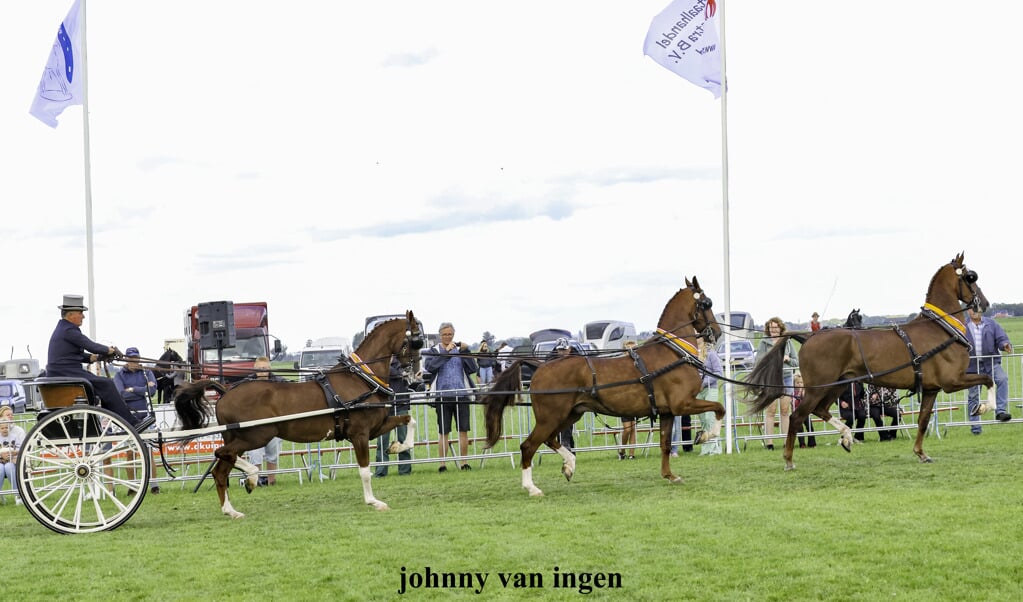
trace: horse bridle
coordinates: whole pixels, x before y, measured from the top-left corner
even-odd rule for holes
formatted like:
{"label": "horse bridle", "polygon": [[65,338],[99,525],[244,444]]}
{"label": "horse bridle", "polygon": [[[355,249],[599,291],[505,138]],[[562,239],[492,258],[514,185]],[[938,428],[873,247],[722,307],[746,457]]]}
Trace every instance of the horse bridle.
{"label": "horse bridle", "polygon": [[416,368],[413,353],[418,354],[419,350],[423,348],[425,342],[422,331],[418,324],[413,320],[407,318],[405,337],[399,356],[403,358],[405,362],[402,367],[402,376],[410,389],[414,391],[419,391],[423,384],[421,380],[418,380],[418,371]]}
{"label": "horse bridle", "polygon": [[978,276],[976,272],[962,266],[954,269],[959,278],[957,295],[961,301],[963,298],[963,285],[965,284],[972,296],[971,301],[965,305],[969,308],[978,311],[980,306],[977,293],[973,285],[977,282]]}
{"label": "horse bridle", "polygon": [[712,300],[701,291],[694,291],[694,298],[696,301],[696,308],[694,314],[692,323],[695,324],[698,318],[702,316],[706,323],[705,328],[698,333],[698,338],[702,338],[709,343],[713,343],[714,339],[713,330],[711,326],[711,321],[706,320],[706,312],[711,310],[713,306]]}

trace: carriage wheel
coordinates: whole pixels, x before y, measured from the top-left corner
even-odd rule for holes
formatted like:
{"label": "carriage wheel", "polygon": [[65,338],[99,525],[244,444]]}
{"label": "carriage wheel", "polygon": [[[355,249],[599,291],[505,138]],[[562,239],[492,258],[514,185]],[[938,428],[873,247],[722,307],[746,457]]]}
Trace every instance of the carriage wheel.
{"label": "carriage wheel", "polygon": [[111,530],[123,524],[137,510],[145,496],[150,476],[149,450],[135,431],[119,416],[102,408],[86,405],[76,405],[49,413],[39,420],[26,436],[17,461],[17,485],[25,507],[40,523],[55,531],[68,534]]}

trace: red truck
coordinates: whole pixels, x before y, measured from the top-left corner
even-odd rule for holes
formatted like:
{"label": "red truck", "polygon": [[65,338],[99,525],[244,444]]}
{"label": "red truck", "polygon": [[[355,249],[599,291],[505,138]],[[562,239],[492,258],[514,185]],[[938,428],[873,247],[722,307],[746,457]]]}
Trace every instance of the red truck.
{"label": "red truck", "polygon": [[192,365],[192,379],[219,379],[222,372],[225,382],[235,382],[251,374],[254,361],[261,356],[272,357],[281,353],[281,340],[274,338],[272,349],[268,327],[268,311],[266,302],[234,302],[233,307],[233,318],[235,330],[235,342],[231,347],[223,347],[218,353],[218,349],[202,349],[200,343],[199,306],[195,305],[185,312],[185,333],[188,349],[187,359]]}

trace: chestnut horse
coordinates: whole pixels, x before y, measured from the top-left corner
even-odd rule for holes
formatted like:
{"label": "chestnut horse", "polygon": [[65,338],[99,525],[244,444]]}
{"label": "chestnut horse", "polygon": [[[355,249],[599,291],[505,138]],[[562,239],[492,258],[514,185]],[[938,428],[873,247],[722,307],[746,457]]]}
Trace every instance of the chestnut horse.
{"label": "chestnut horse", "polygon": [[[213,411],[204,399],[205,391],[212,387],[222,393],[215,409],[218,425],[230,425],[223,433],[224,445],[213,452],[217,460],[213,473],[223,513],[234,518],[243,518],[243,514],[233,509],[227,494],[230,472],[236,466],[246,472],[245,488],[250,494],[256,484],[259,468],[240,457],[243,452],[263,447],[275,436],[298,443],[348,439],[353,445],[362,483],[365,503],[379,510],[388,510],[388,505],[374,497],[371,484],[369,441],[401,425],[408,425],[406,440],[393,443],[388,450],[392,455],[410,449],[414,442],[414,420],[409,416],[388,416],[393,391],[388,386],[391,356],[396,354],[409,383],[419,371],[419,352],[424,340],[419,323],[409,310],[405,319],[398,318],[382,323],[368,334],[354,354],[326,372],[324,381],[290,382],[245,381],[230,389],[214,381],[204,380],[178,387],[175,408],[185,430],[205,428]],[[307,416],[290,420],[282,418],[303,413]],[[256,420],[257,425],[238,424]]]}
{"label": "chestnut horse", "polygon": [[[700,443],[718,436],[725,411],[721,403],[695,399],[701,388],[703,366],[697,356],[696,342],[701,336],[712,342],[721,334],[713,315],[711,300],[705,296],[695,276],[669,300],[659,320],[657,335],[631,351],[614,357],[595,357],[580,355],[568,355],[539,364],[532,378],[529,389],[536,426],[521,445],[522,486],[533,496],[544,495],[532,480],[532,459],[542,442],[563,457],[562,473],[570,481],[575,471],[575,455],[558,441],[558,433],[573,424],[587,411],[626,418],[655,414],[660,419],[661,475],[671,483],[681,483],[682,479],[671,472],[670,453],[674,416],[714,412],[717,419],[711,432],[698,434],[695,442]],[[514,404],[520,384],[521,359],[501,373],[482,402],[486,407],[487,447],[493,447],[501,437],[504,409]]]}
{"label": "chestnut horse", "polygon": [[[978,385],[992,386],[991,376],[965,373],[969,360],[969,344],[965,336],[966,328],[957,315],[965,311],[960,303],[986,310],[988,302],[978,285],[976,272],[966,268],[961,253],[941,268],[932,277],[921,313],[908,323],[888,329],[853,330],[841,328],[817,331],[799,350],[799,363],[804,382],[804,396],[797,409],[792,412],[784,450],[785,470],[793,469],[792,455],[798,429],[811,412],[831,424],[841,433],[841,445],[850,452],[853,439],[850,428],[829,413],[829,408],[851,381],[864,380],[878,386],[921,392],[922,398],[914,450],[920,462],[931,462],[922,445],[938,391],[950,393]],[[749,401],[751,414],[761,411],[782,394],[782,356],[788,335],[784,335],[757,365],[748,377],[748,390],[757,396]]]}

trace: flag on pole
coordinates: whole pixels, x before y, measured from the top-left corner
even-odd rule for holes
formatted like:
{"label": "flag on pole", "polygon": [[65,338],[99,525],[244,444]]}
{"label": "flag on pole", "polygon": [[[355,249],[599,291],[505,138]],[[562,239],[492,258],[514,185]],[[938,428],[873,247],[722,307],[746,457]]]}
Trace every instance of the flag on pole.
{"label": "flag on pole", "polygon": [[83,104],[82,65],[82,47],[79,4],[80,0],[76,0],[59,28],[31,107],[29,113],[54,129],[58,124],[57,117],[69,106]]}
{"label": "flag on pole", "polygon": [[644,53],[662,66],[696,85],[713,93],[716,99],[721,95],[721,74],[719,38],[715,16],[716,10],[715,0],[675,0],[652,20],[644,44]]}

